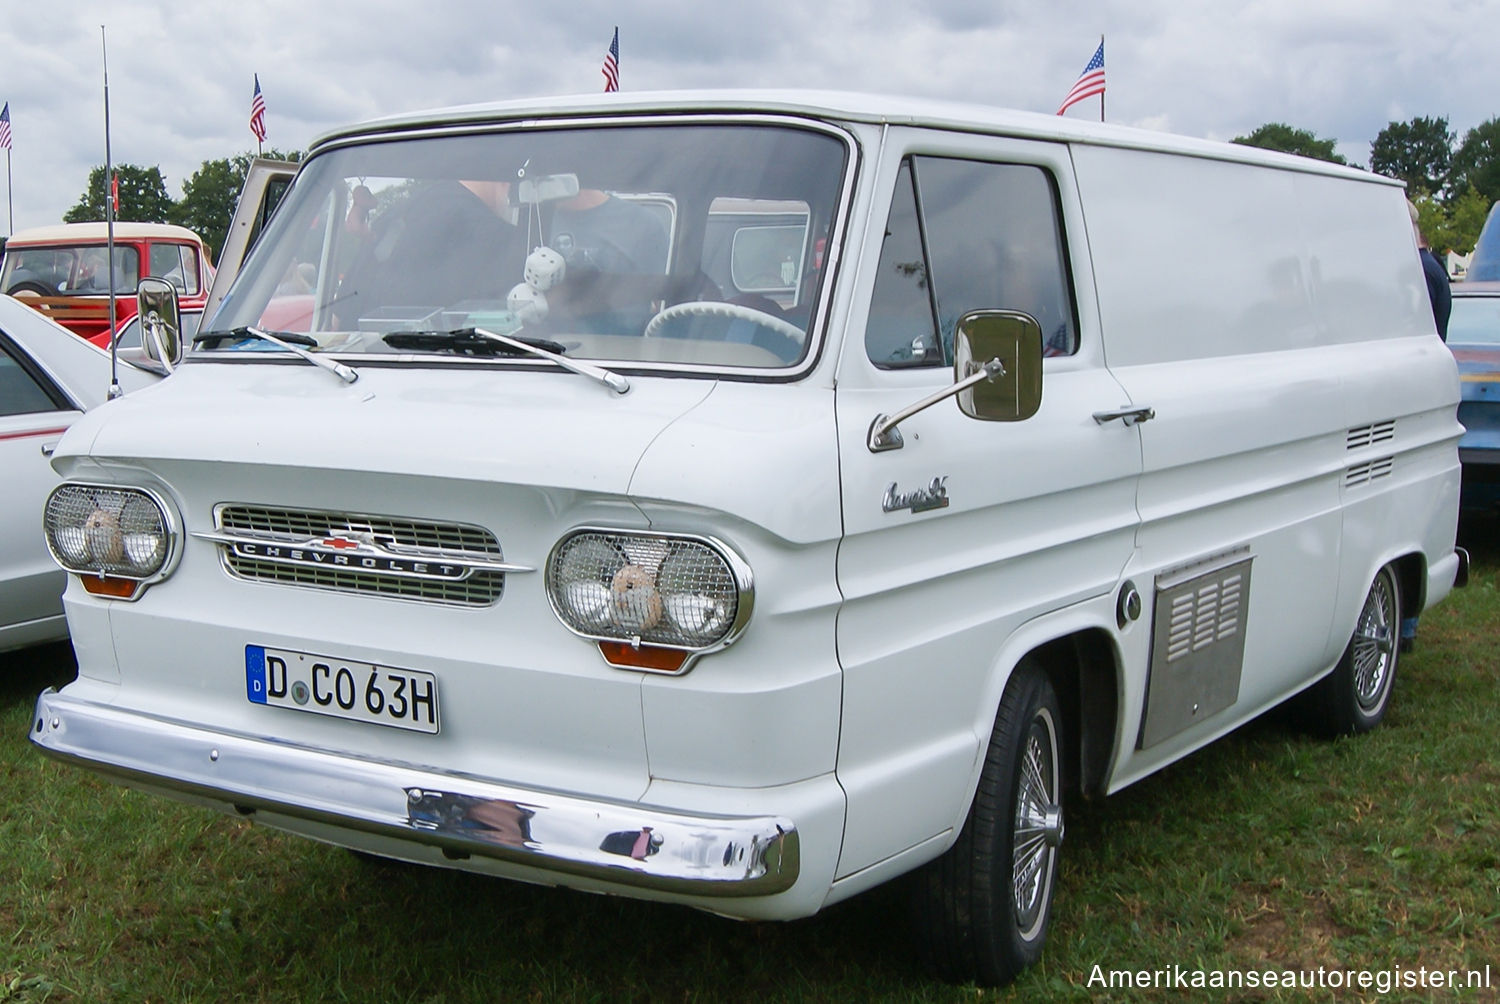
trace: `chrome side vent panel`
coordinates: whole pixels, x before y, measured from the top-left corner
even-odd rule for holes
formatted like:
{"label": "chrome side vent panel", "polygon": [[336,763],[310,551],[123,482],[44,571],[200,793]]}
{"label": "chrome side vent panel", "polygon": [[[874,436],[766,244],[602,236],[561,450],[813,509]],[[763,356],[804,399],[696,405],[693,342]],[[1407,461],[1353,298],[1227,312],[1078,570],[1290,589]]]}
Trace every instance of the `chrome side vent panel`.
{"label": "chrome side vent panel", "polygon": [[1345,487],[1353,487],[1365,484],[1391,475],[1394,467],[1394,457],[1385,457],[1352,466],[1346,470]]}
{"label": "chrome side vent panel", "polygon": [[1349,429],[1346,439],[1346,449],[1353,450],[1394,440],[1395,428],[1395,420],[1386,420],[1381,422]]}
{"label": "chrome side vent panel", "polygon": [[505,563],[498,540],[486,528],[469,525],[346,512],[263,507],[241,504],[224,504],[215,509],[215,532],[193,534],[218,543],[224,568],[233,576],[246,580],[473,607],[493,605],[502,597],[507,572],[530,570]]}
{"label": "chrome side vent panel", "polygon": [[1252,556],[1245,546],[1161,573],[1156,578],[1150,661],[1145,709],[1138,744],[1144,750],[1204,720],[1236,702],[1242,672]]}

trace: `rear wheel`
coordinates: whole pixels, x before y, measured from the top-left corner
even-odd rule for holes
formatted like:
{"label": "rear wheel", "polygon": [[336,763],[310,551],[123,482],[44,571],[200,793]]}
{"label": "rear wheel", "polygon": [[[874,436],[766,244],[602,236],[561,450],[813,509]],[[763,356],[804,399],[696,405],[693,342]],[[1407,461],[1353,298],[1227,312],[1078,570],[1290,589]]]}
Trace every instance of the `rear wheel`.
{"label": "rear wheel", "polygon": [[1401,616],[1401,597],[1399,581],[1393,566],[1387,565],[1378,572],[1367,595],[1348,646],[1334,671],[1316,684],[1304,696],[1304,714],[1313,730],[1331,734],[1365,733],[1380,723],[1389,705],[1399,658],[1399,627]]}
{"label": "rear wheel", "polygon": [[991,986],[1007,983],[1040,957],[1050,920],[1062,835],[1062,719],[1059,703],[1047,675],[1036,665],[1024,662],[1012,675],[999,708],[975,798],[957,841],[945,854],[918,873],[914,886],[916,934],[932,967],[945,978]]}

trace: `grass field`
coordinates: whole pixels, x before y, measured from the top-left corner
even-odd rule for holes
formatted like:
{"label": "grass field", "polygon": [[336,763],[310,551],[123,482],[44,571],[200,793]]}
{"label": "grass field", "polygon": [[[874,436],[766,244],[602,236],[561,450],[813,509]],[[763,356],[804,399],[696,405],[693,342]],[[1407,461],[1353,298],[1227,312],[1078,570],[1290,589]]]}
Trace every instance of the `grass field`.
{"label": "grass field", "polygon": [[990,992],[929,982],[915,966],[899,889],[882,889],[795,924],[745,924],[674,908],[480,879],[458,873],[370,864],[337,850],[113,786],[36,754],[25,739],[35,694],[74,670],[66,646],[0,657],[0,1001],[808,1001],[1141,1000],[1200,999],[1203,991],[1108,989],[1090,981],[1095,970],[1341,970],[1491,970],[1489,990],[1238,990],[1213,999],[1500,1001],[1500,529],[1483,525],[1463,533],[1476,558],[1474,582],[1424,619],[1418,651],[1402,660],[1392,710],[1375,733],[1330,743],[1303,737],[1274,714],[1110,799],[1071,811],[1055,924],[1043,963],[1006,991]]}

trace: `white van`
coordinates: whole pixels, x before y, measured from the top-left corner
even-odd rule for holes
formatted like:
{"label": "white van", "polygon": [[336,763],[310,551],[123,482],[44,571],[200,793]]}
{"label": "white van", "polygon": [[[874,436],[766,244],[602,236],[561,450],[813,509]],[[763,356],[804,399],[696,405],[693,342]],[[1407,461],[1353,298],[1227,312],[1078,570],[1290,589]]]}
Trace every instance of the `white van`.
{"label": "white van", "polygon": [[[1029,114],[845,94],[631,94],[462,108],[350,127],[318,141],[217,311],[168,381],[84,416],[60,444],[45,531],[63,566],[79,679],[39,698],[32,739],[44,752],[142,787],[376,855],[693,906],[737,918],[797,918],[919,867],[917,929],[943,975],[1001,983],[1038,957],[1048,926],[1068,799],[1113,793],[1301,692],[1305,715],[1328,732],[1365,731],[1384,715],[1398,661],[1396,623],[1440,600],[1468,570],[1454,543],[1459,494],[1456,365],[1435,333],[1401,187],[1373,175],[1264,151]],[[730,205],[801,231],[791,248],[708,225]],[[732,259],[740,246],[778,267],[763,280]]]}

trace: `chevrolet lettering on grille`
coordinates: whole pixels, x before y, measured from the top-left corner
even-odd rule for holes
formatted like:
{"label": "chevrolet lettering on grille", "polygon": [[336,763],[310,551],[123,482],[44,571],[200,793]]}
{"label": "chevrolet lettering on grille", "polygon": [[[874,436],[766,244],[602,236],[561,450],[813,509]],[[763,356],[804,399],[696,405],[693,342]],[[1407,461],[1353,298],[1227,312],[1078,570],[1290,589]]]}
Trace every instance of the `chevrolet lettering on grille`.
{"label": "chevrolet lettering on grille", "polygon": [[357,537],[329,535],[300,539],[228,529],[194,532],[191,536],[219,544],[230,557],[291,567],[324,568],[334,571],[435,581],[454,582],[465,581],[479,571],[503,573],[530,572],[534,567],[506,562],[501,556],[468,551],[434,552],[423,549],[406,549],[389,546],[388,542],[363,532]]}
{"label": "chevrolet lettering on grille", "polygon": [[405,558],[393,556],[378,546],[340,538],[331,540],[311,541],[298,545],[237,540],[230,545],[236,555],[275,563],[320,565],[368,571],[375,573],[449,579],[463,579],[474,571],[473,565],[452,563],[442,560]]}

